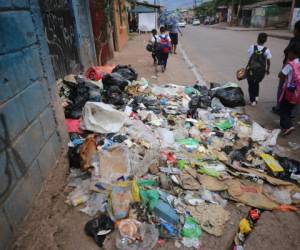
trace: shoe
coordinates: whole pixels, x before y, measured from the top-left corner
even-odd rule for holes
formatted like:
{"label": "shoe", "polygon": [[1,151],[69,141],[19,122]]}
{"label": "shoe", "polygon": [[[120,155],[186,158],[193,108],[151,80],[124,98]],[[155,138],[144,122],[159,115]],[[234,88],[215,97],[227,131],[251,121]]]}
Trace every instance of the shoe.
{"label": "shoe", "polygon": [[257,102],[255,101],[251,103],[251,107],[252,105],[253,107],[257,105]]}
{"label": "shoe", "polygon": [[255,99],[256,103],[257,102],[259,101],[259,97],[257,96]]}
{"label": "shoe", "polygon": [[285,136],[289,135],[291,133],[295,130],[295,127],[291,126],[293,127],[291,127],[288,129],[282,129],[282,135]]}

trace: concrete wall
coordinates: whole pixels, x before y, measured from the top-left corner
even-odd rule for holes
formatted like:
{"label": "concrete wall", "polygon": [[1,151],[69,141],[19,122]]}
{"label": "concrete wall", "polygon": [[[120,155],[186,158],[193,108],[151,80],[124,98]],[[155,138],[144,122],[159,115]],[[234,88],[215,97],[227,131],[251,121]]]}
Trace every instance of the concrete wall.
{"label": "concrete wall", "polygon": [[57,100],[55,79],[44,32],[44,29],[37,0],[0,0],[0,125],[0,249],[5,249],[12,239],[14,234],[28,212],[34,198],[40,190],[43,182],[49,171],[56,163],[60,155],[67,136],[63,122],[63,112]]}

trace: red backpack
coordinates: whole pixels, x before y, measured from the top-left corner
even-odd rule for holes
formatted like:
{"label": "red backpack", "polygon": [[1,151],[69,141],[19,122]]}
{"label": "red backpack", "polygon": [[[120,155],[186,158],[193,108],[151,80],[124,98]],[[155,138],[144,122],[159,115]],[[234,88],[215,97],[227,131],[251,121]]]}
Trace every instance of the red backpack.
{"label": "red backpack", "polygon": [[286,81],[283,87],[284,92],[283,90],[281,97],[280,98],[281,101],[284,97],[289,103],[294,104],[300,104],[300,65],[294,61],[291,61],[287,63],[292,67],[292,78],[291,82]]}
{"label": "red backpack", "polygon": [[167,36],[159,36],[160,38],[160,51],[164,54],[166,54],[170,52],[171,48],[170,43]]}

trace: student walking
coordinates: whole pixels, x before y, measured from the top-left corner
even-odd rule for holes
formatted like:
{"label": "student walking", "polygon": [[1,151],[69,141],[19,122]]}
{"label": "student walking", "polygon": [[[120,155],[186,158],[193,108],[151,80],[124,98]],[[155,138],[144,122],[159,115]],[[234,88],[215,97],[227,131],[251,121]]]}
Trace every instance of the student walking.
{"label": "student walking", "polygon": [[[300,20],[296,22],[294,26],[294,37],[290,39],[288,46],[285,48],[284,52],[284,56],[283,67],[285,66],[288,60],[287,56],[289,48],[289,47],[295,45],[293,44],[300,45]],[[279,80],[277,91],[277,102],[276,106],[272,107],[272,111],[277,114],[279,114],[280,108],[279,98],[281,95],[282,89],[284,82],[281,80]]]}
{"label": "student walking", "polygon": [[178,33],[180,33],[182,37],[182,33],[180,29],[179,28],[178,23],[173,23],[175,24],[172,24],[169,34],[170,36],[172,47],[172,48],[171,52],[175,54],[177,54],[176,49],[177,51],[178,39]]}
{"label": "student walking", "polygon": [[152,35],[150,40],[152,47],[152,56],[154,63],[154,65],[157,65],[159,61],[159,46],[160,40],[158,35],[157,34],[157,30],[155,29],[152,30]]}
{"label": "student walking", "polygon": [[272,56],[270,50],[263,45],[267,42],[267,33],[260,33],[258,36],[256,45],[251,45],[248,50],[249,60],[247,67],[247,77],[249,94],[251,105],[254,106],[257,104],[259,97],[259,86],[260,82],[265,78],[265,74],[269,74]]}
{"label": "student walking", "polygon": [[280,125],[282,129],[282,134],[287,135],[291,133],[295,128],[292,122],[292,113],[297,104],[300,104],[300,60],[299,62],[300,54],[300,44],[293,43],[289,46],[286,51],[287,55],[287,64],[283,68],[279,75],[280,80],[284,83],[282,87],[281,94],[279,99],[280,115]]}
{"label": "student walking", "polygon": [[162,72],[164,72],[166,70],[169,54],[171,50],[171,40],[169,36],[165,27],[161,27],[160,29],[159,44],[160,48],[159,59],[159,64],[160,64],[162,68]]}

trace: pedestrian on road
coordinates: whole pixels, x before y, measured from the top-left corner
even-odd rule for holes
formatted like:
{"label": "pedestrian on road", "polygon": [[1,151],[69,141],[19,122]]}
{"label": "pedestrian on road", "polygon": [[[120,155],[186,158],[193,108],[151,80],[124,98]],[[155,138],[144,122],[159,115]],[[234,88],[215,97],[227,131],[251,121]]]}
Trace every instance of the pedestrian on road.
{"label": "pedestrian on road", "polygon": [[[283,67],[285,66],[288,61],[288,53],[289,47],[294,45],[295,44],[300,45],[300,20],[296,22],[294,26],[294,37],[290,39],[288,46],[285,48],[284,53]],[[278,84],[277,95],[277,105],[273,107],[272,106],[272,111],[277,114],[279,114],[280,108],[280,106],[279,99],[281,95],[282,89],[284,82],[280,79]]]}
{"label": "pedestrian on road", "polygon": [[180,33],[182,37],[182,35],[183,35],[178,25],[178,23],[173,23],[172,25],[169,33],[172,45],[172,50],[171,52],[175,54],[177,54],[176,49],[177,51],[178,39],[178,33]]}
{"label": "pedestrian on road", "polygon": [[251,45],[248,50],[249,60],[247,67],[247,77],[249,94],[251,105],[254,106],[257,104],[259,97],[259,86],[260,82],[265,78],[265,74],[269,75],[270,68],[272,55],[270,50],[263,45],[267,42],[267,33],[260,33],[258,36],[256,45]]}
{"label": "pedestrian on road", "polygon": [[150,39],[150,41],[152,45],[152,56],[154,63],[154,65],[158,64],[159,58],[158,59],[159,55],[159,44],[160,40],[158,35],[157,34],[157,30],[155,29],[152,30],[152,35]]}
{"label": "pedestrian on road", "polygon": [[160,48],[159,59],[160,62],[158,63],[160,64],[162,68],[162,72],[164,72],[166,69],[168,59],[170,51],[171,51],[171,40],[168,33],[167,32],[166,28],[163,25],[160,29],[159,44]]}
{"label": "pedestrian on road", "polygon": [[289,46],[285,52],[287,53],[287,62],[278,76],[283,83],[284,83],[282,87],[281,94],[279,99],[280,109],[280,125],[282,129],[282,134],[287,135],[291,133],[295,128],[292,122],[292,113],[297,104],[300,104],[300,60],[299,62],[300,54],[300,44],[293,43]]}

